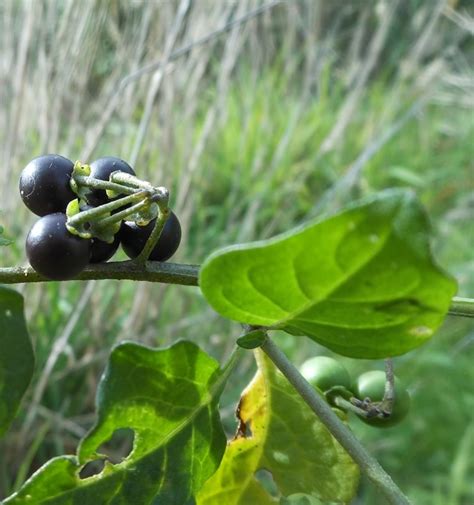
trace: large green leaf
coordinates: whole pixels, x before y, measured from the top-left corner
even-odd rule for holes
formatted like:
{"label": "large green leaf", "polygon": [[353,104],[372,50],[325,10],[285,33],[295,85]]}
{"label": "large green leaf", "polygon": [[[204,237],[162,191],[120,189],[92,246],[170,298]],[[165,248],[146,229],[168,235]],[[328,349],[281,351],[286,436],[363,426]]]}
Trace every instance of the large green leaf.
{"label": "large green leaf", "polygon": [[34,368],[34,355],[24,316],[23,303],[23,297],[16,291],[0,286],[0,438],[6,432],[16,413],[22,398],[30,382]]}
{"label": "large green leaf", "polygon": [[[70,505],[82,504],[105,505],[149,505],[193,505],[195,493],[217,468],[225,449],[225,439],[218,412],[218,400],[230,369],[221,371],[217,362],[190,342],[179,342],[168,349],[155,350],[133,343],[124,343],[114,348],[98,391],[98,422],[80,444],[77,457],[67,456],[53,459],[32,476],[18,493],[5,501],[5,505]],[[84,479],[79,478],[79,470],[86,463],[99,457],[97,450],[120,428],[131,428],[134,432],[134,446],[129,456],[116,465],[108,463],[100,474]]]}
{"label": "large green leaf", "polygon": [[197,495],[197,505],[268,505],[278,503],[262,486],[254,476],[257,471],[264,469],[270,472],[276,485],[283,496],[303,493],[327,501],[348,503],[356,493],[359,477],[358,467],[268,358],[260,350],[256,352],[259,370],[243,394],[237,412],[240,422],[236,438],[229,443],[219,469],[206,483]]}
{"label": "large green leaf", "polygon": [[432,336],[443,320],[456,289],[456,283],[433,262],[429,247],[429,225],[423,209],[411,192],[388,190],[357,204],[334,216],[312,222],[291,232],[268,240],[226,248],[211,255],[201,269],[199,282],[204,295],[213,308],[225,317],[245,323],[283,329],[293,334],[306,335],[340,354],[362,358],[380,358],[402,354],[420,345]]}

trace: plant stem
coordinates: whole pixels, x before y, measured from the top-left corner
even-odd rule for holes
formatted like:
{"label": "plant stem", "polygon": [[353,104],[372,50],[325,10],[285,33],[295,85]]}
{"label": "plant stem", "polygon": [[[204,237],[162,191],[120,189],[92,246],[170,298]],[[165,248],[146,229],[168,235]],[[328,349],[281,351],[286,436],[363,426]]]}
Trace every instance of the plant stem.
{"label": "plant stem", "polygon": [[[198,286],[198,278],[199,266],[195,265],[178,264],[166,262],[148,262],[144,265],[138,265],[133,261],[121,261],[90,265],[76,277],[76,280],[110,279],[144,281],[193,286]],[[32,268],[24,267],[0,268],[0,284],[10,284],[44,282],[54,282],[35,272]]]}
{"label": "plant stem", "polygon": [[110,177],[112,183],[116,183],[119,185],[123,185],[127,187],[145,189],[150,190],[154,189],[151,183],[142,180],[137,177],[125,172],[118,171],[112,173]]}
{"label": "plant stem", "polygon": [[408,499],[381,466],[376,459],[371,456],[357,439],[338,417],[327,403],[303,377],[295,367],[268,336],[261,348],[288,380],[308,405],[318,416],[335,438],[354,460],[368,477],[379,489],[385,496],[391,505],[411,505]]}
{"label": "plant stem", "polygon": [[394,401],[395,401],[395,381],[393,365],[393,361],[390,357],[385,360],[385,367],[386,379],[384,395],[382,402],[382,411],[390,416],[392,414]]}
{"label": "plant stem", "polygon": [[342,410],[353,412],[353,413],[362,417],[366,417],[367,415],[367,411],[355,405],[341,396],[335,396],[333,402]]}
{"label": "plant stem", "polygon": [[[148,262],[144,265],[139,265],[134,260],[90,265],[73,280],[114,279],[123,279],[174,284],[197,286],[198,282],[199,265],[180,264],[165,262]],[[53,282],[39,274],[29,267],[0,267],[0,284],[11,284],[43,282]],[[454,297],[449,314],[458,316],[474,317],[474,299]],[[465,309],[460,305],[465,303]]]}
{"label": "plant stem", "polygon": [[116,182],[106,181],[88,176],[75,175],[74,179],[78,184],[94,189],[106,190],[110,190],[114,191],[118,193],[127,194],[133,194],[137,192],[138,188],[134,187],[127,186]]}
{"label": "plant stem", "polygon": [[[68,224],[73,227],[92,221],[119,208],[142,199],[146,198],[149,193],[146,191],[137,191],[130,195],[126,196],[92,209],[83,211],[69,218]],[[118,216],[121,213],[117,213],[112,216]],[[130,213],[136,212],[134,210]]]}
{"label": "plant stem", "polygon": [[454,297],[450,308],[448,312],[449,315],[460,316],[474,318],[474,299],[468,298]]}
{"label": "plant stem", "polygon": [[135,261],[139,264],[144,264],[148,259],[150,255],[158,241],[165,224],[169,216],[169,209],[167,208],[163,210],[160,208],[158,217],[157,217],[152,231],[145,244],[144,248],[136,258]]}
{"label": "plant stem", "polygon": [[97,227],[103,228],[115,223],[122,221],[125,218],[139,211],[150,204],[149,199],[145,199],[140,201],[132,206],[114,214],[97,222]]}

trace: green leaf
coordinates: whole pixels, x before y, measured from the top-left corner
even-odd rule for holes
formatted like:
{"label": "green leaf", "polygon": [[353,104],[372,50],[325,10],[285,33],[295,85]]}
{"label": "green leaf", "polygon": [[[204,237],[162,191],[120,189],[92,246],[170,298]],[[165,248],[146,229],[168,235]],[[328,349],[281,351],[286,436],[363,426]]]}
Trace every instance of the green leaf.
{"label": "green leaf", "polygon": [[[62,457],[53,459],[39,470],[18,493],[5,501],[5,505],[66,505],[78,503],[100,505],[142,505],[149,504],[192,505],[195,493],[217,468],[224,452],[226,442],[218,412],[218,401],[230,369],[221,371],[217,362],[190,342],[179,342],[167,349],[155,350],[133,343],[124,343],[114,348],[97,394],[98,422],[81,443],[76,457]],[[79,471],[86,462],[105,457],[97,453],[101,445],[112,437],[113,433],[119,428],[131,428],[134,432],[134,444],[132,452],[121,462],[114,465],[108,462],[100,474],[84,479],[79,478]]]}
{"label": "green leaf", "polygon": [[254,349],[261,346],[265,341],[267,337],[266,332],[258,329],[256,329],[247,333],[241,337],[237,339],[237,344],[241,347],[245,349]]}
{"label": "green leaf", "polygon": [[398,190],[388,190],[356,204],[344,211],[329,218],[313,221],[291,232],[268,240],[226,248],[211,255],[205,262],[200,272],[200,284],[203,294],[214,309],[225,317],[249,324],[283,329],[295,335],[306,335],[323,345],[343,355],[360,358],[381,358],[403,354],[419,346],[432,336],[445,317],[457,284],[433,262],[429,247],[429,225],[423,209],[412,193]]}
{"label": "green leaf", "polygon": [[22,398],[31,380],[34,369],[34,355],[24,316],[24,309],[23,298],[20,294],[13,290],[0,286],[0,437],[4,435],[15,416]]}
{"label": "green leaf", "polygon": [[348,503],[356,493],[359,477],[358,467],[284,377],[261,351],[257,349],[256,353],[259,370],[243,394],[237,412],[239,424],[236,436],[228,445],[219,469],[206,483],[197,496],[197,505],[246,505],[251,504],[268,505],[278,503],[262,486],[254,476],[257,471],[264,469],[270,472],[276,485],[283,496],[303,493],[324,500]]}

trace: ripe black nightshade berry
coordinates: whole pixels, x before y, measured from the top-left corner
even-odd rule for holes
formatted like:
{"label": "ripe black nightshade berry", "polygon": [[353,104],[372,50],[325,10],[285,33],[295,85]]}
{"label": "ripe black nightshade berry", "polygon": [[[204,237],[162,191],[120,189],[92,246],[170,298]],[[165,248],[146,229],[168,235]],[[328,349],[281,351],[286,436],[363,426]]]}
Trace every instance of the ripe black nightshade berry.
{"label": "ripe black nightshade berry", "polygon": [[93,238],[91,241],[91,246],[90,263],[99,263],[108,261],[115,253],[119,247],[120,241],[118,234],[115,234],[114,241],[110,244],[97,238]]}
{"label": "ripe black nightshade berry", "polygon": [[[111,174],[116,171],[124,172],[132,175],[136,175],[134,171],[127,162],[119,158],[113,157],[104,157],[94,161],[90,164],[91,170],[91,177],[106,181],[108,181]],[[105,190],[92,190],[87,196],[89,203],[94,206],[98,206],[112,201],[107,196]]]}
{"label": "ripe black nightshade berry", "polygon": [[26,253],[32,267],[39,273],[50,279],[57,280],[65,280],[73,278],[77,275],[88,265],[91,252],[91,241],[71,234],[66,227],[67,216],[62,213],[53,213],[40,218],[32,227],[26,239]]}
{"label": "ripe black nightshade berry", "polygon": [[70,186],[70,181],[74,166],[73,162],[59,155],[50,154],[38,157],[29,162],[22,172],[20,178],[19,186],[21,198],[27,207],[34,213],[41,216],[57,212],[65,212],[68,203],[76,197]]}
{"label": "ripe black nightshade berry", "polygon": [[[149,257],[150,261],[165,261],[171,257],[177,250],[181,240],[181,227],[178,219],[174,213],[170,210],[170,214],[164,226],[159,239]],[[147,226],[139,226],[133,222],[124,222],[119,233],[122,246],[126,254],[132,259],[137,257],[143,249],[154,227],[156,220],[152,220]]]}

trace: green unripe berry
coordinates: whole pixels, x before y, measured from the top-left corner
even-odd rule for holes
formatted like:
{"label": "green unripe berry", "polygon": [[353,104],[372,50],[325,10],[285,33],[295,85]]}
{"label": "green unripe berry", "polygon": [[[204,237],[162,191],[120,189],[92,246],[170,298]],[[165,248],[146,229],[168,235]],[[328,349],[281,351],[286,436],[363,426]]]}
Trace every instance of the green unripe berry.
{"label": "green unripe berry", "polygon": [[349,390],[351,386],[351,379],[349,374],[345,367],[339,362],[332,358],[324,356],[317,356],[308,360],[301,366],[300,370],[302,374],[309,383],[324,393],[335,386],[341,386]]}
{"label": "green unripe berry", "polygon": [[[395,376],[395,399],[390,417],[384,418],[375,417],[373,418],[366,418],[358,416],[362,421],[369,425],[382,428],[394,426],[402,421],[408,413],[411,401],[410,396],[400,379]],[[354,390],[356,397],[362,400],[369,397],[372,402],[379,402],[383,400],[385,390],[386,376],[383,371],[370,371],[359,376],[356,382]]]}

